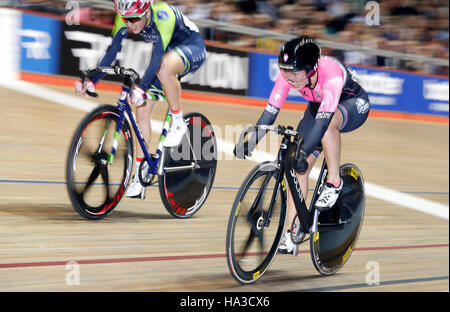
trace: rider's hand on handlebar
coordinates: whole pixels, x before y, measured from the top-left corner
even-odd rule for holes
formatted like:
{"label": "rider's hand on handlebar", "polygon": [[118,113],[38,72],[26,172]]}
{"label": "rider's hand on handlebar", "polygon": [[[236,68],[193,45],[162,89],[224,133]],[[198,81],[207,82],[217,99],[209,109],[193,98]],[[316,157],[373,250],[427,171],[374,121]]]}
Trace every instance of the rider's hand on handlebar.
{"label": "rider's hand on handlebar", "polygon": [[136,86],[135,86],[132,91],[131,94],[130,102],[135,105],[138,106],[142,106],[144,103],[145,105],[145,94],[146,92],[140,88]]}
{"label": "rider's hand on handlebar", "polygon": [[249,150],[249,146],[247,141],[246,140],[243,144],[243,145],[236,144],[234,148],[233,153],[235,156],[236,157],[240,159],[244,159],[247,157],[251,157],[253,152],[253,148]]}
{"label": "rider's hand on handlebar", "polygon": [[302,173],[308,170],[309,165],[306,159],[307,156],[305,152],[304,151],[300,149],[297,155],[295,155],[293,160],[294,162],[294,167],[298,172]]}
{"label": "rider's hand on handlebar", "polygon": [[89,91],[87,92],[95,93],[95,86],[93,82],[87,79],[86,79],[84,83],[80,82],[82,81],[77,81],[75,84],[76,93],[78,96],[82,96],[86,97],[89,95],[85,92]]}

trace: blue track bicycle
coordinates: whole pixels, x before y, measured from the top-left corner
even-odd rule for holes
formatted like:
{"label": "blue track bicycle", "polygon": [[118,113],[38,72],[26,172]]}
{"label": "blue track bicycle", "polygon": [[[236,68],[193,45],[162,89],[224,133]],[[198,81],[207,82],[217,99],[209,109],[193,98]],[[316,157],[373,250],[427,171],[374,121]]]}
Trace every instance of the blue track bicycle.
{"label": "blue track bicycle", "polygon": [[[76,130],[69,149],[66,172],[67,186],[70,198],[74,208],[80,215],[88,219],[99,220],[111,214],[122,198],[129,183],[133,166],[134,152],[131,124],[146,158],[140,164],[138,177],[142,185],[147,186],[158,183],[160,195],[164,206],[171,215],[178,218],[189,218],[197,212],[205,202],[213,185],[217,164],[217,146],[215,133],[208,119],[200,113],[188,113],[184,117],[188,130],[180,145],[174,148],[163,148],[163,142],[170,126],[172,117],[168,109],[156,153],[150,154],[127,99],[130,91],[140,76],[133,70],[117,66],[115,67],[98,67],[82,73],[82,81],[101,73],[113,76],[118,76],[123,79],[122,92],[117,105],[102,105],[87,114]],[[146,95],[149,100],[166,100],[159,95]],[[88,92],[90,96],[97,97],[97,94]]]}

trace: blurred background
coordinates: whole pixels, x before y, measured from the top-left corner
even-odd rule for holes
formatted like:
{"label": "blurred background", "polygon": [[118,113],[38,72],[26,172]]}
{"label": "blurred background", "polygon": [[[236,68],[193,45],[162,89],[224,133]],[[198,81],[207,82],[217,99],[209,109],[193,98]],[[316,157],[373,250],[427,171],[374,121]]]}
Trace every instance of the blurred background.
{"label": "blurred background", "polygon": [[[176,6],[199,26],[205,39],[222,42],[241,47],[251,47],[274,53],[278,52],[282,41],[292,37],[306,34],[317,38],[324,48],[324,54],[332,55],[349,64],[356,64],[387,67],[430,74],[448,76],[449,40],[449,0],[431,0],[427,1],[411,0],[368,1],[362,0],[226,0],[215,1],[194,0],[166,1]],[[115,14],[110,0],[83,1],[8,0],[0,0],[0,5],[66,16],[73,8],[70,3],[78,3],[80,10],[80,22],[102,25],[113,25]],[[256,28],[252,30],[247,27]]]}

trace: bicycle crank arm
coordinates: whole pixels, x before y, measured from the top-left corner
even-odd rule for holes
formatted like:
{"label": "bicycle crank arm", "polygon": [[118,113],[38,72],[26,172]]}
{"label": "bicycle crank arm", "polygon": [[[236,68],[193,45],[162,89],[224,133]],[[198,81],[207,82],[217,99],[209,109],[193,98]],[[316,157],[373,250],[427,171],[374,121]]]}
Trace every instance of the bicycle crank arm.
{"label": "bicycle crank arm", "polygon": [[167,173],[176,172],[184,171],[193,169],[197,169],[200,168],[197,164],[193,163],[190,165],[184,166],[172,167],[168,167],[164,168],[164,172],[163,174]]}

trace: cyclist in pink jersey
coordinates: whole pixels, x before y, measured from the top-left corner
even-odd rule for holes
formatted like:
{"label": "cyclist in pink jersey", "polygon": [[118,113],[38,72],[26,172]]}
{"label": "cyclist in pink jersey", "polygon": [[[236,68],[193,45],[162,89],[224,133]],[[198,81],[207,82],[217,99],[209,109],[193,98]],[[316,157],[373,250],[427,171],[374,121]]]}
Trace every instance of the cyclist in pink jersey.
{"label": "cyclist in pink jersey", "polygon": [[[278,62],[280,70],[266,108],[258,121],[256,125],[272,125],[284,103],[291,89],[297,90],[309,103],[305,112],[297,128],[304,138],[300,151],[300,156],[295,165],[299,182],[303,193],[306,197],[308,186],[308,179],[310,171],[319,155],[323,149],[328,168],[327,182],[315,205],[320,212],[332,207],[338,198],[343,186],[343,182],[339,174],[341,147],[341,140],[340,133],[355,130],[365,122],[369,113],[370,105],[368,96],[361,86],[355,74],[352,70],[335,59],[328,57],[321,57],[321,50],[313,38],[303,36],[285,43],[280,52]],[[266,132],[260,132],[250,138],[244,145],[244,153],[234,152],[237,157],[250,156],[254,147]],[[294,248],[289,229],[279,247],[279,253],[292,253]],[[291,195],[289,194],[288,215],[290,225],[296,214]]]}

